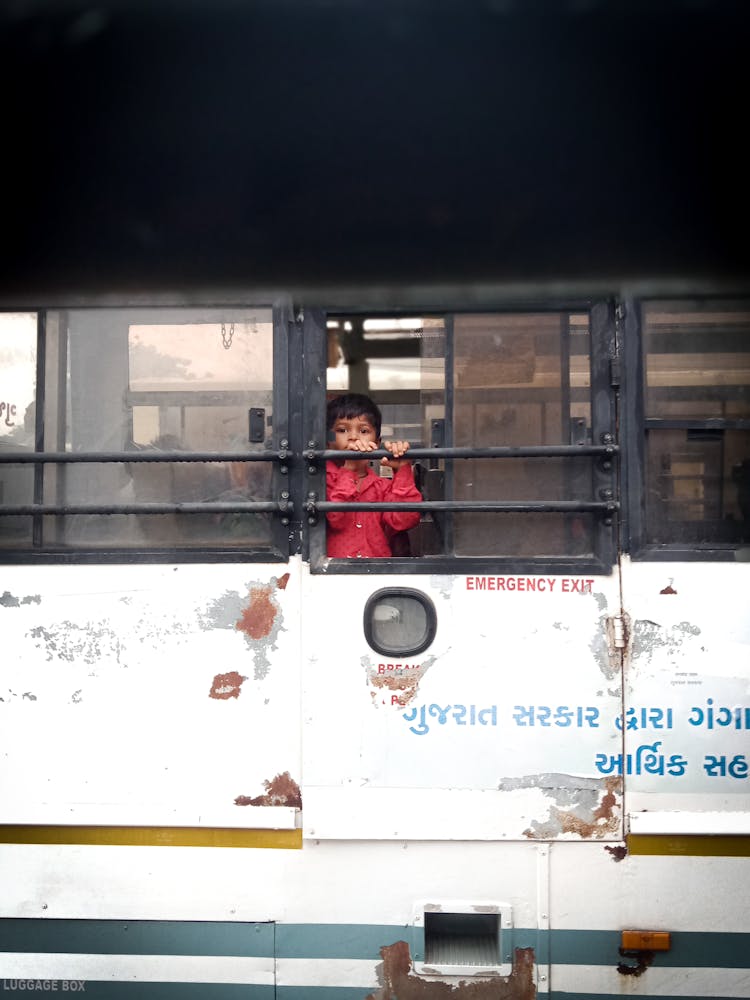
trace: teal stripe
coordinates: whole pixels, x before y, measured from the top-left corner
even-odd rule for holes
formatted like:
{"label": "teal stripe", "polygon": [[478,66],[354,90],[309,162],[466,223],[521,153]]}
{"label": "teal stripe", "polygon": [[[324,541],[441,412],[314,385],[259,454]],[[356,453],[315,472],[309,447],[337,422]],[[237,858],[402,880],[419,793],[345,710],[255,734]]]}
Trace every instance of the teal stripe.
{"label": "teal stripe", "polygon": [[[57,980],[57,991],[45,990],[12,990],[9,985],[20,980],[0,979],[0,991],[5,1000],[18,1000],[33,997],[52,997],[69,1000],[78,997],[96,1000],[275,1000],[274,985],[185,983],[120,982],[84,980],[85,991],[63,991],[63,982],[78,984],[76,980]],[[55,982],[48,980],[25,980],[21,982]]]}
{"label": "teal stripe", "polygon": [[[413,959],[419,961],[423,953],[423,930],[409,925],[243,923],[220,921],[127,921],[0,918],[0,951],[53,953],[272,957],[296,959],[355,959],[380,961],[380,949],[401,940],[408,942]],[[561,930],[541,931],[535,928],[515,928],[503,934],[503,958],[517,947],[533,947],[539,963],[560,965],[614,966],[620,962],[621,930]],[[750,933],[672,932],[670,951],[656,953],[654,963],[658,967],[731,968],[744,969],[750,967]]]}
{"label": "teal stripe", "polygon": [[[411,944],[415,928],[409,925],[327,924],[280,924],[276,924],[276,954],[277,958],[357,959],[380,958],[380,947],[404,940]],[[420,927],[419,932],[420,939],[423,934]]]}
{"label": "teal stripe", "polygon": [[120,954],[261,957],[274,955],[274,924],[200,921],[127,921],[67,919],[8,918],[0,920],[0,951],[87,954]]}
{"label": "teal stripe", "polygon": [[[664,967],[750,968],[750,933],[672,932],[670,951],[655,953],[654,965]],[[612,931],[551,930],[550,935],[550,964],[599,965],[616,965],[622,961],[629,961],[619,956],[621,931]]]}

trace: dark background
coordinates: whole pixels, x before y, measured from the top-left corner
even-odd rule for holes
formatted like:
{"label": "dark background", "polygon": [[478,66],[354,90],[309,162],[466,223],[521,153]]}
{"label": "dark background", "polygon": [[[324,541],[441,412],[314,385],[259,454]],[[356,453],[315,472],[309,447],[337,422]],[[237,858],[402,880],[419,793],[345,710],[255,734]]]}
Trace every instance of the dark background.
{"label": "dark background", "polygon": [[236,289],[354,289],[415,284],[587,286],[638,282],[744,286],[750,273],[748,245],[748,4],[720,2],[536,2],[532,0],[203,0],[106,0],[94,3],[5,1],[0,12],[0,73],[3,114],[2,246],[0,297],[4,303],[37,305],[76,297]]}

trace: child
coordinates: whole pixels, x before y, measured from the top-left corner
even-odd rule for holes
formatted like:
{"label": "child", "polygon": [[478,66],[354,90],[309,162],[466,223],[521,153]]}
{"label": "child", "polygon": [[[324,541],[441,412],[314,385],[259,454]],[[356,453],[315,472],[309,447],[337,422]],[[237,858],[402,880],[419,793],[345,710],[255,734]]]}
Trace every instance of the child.
{"label": "child", "polygon": [[[411,462],[402,457],[410,447],[407,441],[391,441],[382,445],[394,457],[381,459],[381,465],[393,468],[393,479],[381,478],[372,471],[366,461],[358,460],[328,461],[327,466],[327,500],[337,502],[420,501],[422,497],[415,485]],[[390,540],[396,533],[408,530],[420,523],[419,511],[348,512],[332,511],[327,513],[328,531],[327,553],[331,557],[386,557],[392,554]],[[381,412],[368,395],[348,394],[331,399],[327,409],[327,428],[330,448],[342,451],[369,452],[380,448]]]}

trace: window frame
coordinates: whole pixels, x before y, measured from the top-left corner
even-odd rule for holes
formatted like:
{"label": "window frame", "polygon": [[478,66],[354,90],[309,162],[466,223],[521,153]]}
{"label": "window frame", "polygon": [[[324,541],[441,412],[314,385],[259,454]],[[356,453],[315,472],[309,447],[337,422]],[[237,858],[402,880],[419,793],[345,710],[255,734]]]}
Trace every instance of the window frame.
{"label": "window frame", "polygon": [[[679,542],[652,543],[648,541],[648,521],[646,507],[647,463],[647,435],[649,420],[646,415],[645,383],[646,355],[643,334],[643,305],[651,301],[672,302],[694,307],[696,312],[710,309],[720,304],[750,306],[750,302],[731,295],[686,295],[633,297],[623,298],[623,397],[621,441],[626,445],[626,460],[622,462],[623,532],[623,550],[635,561],[672,562],[694,562],[699,561],[734,562],[738,544],[714,542],[701,545]],[[689,422],[691,428],[712,430],[717,428],[717,420],[713,418],[689,418],[678,422],[684,425]],[[724,429],[750,429],[750,419],[726,420]]]}
{"label": "window frame", "polygon": [[[592,500],[607,492],[613,504],[618,505],[617,412],[617,387],[613,385],[612,365],[616,350],[615,303],[613,299],[588,299],[529,301],[470,309],[450,308],[423,308],[419,305],[385,310],[381,304],[372,309],[319,310],[307,334],[306,344],[316,337],[318,344],[314,357],[309,357],[305,372],[305,439],[309,448],[320,448],[319,441],[325,437],[326,361],[326,317],[341,312],[365,314],[369,317],[423,314],[444,316],[447,322],[454,315],[476,313],[588,312],[590,321],[591,365],[591,427],[593,444],[613,444],[615,452],[609,463],[592,455]],[[563,575],[580,574],[609,575],[618,558],[618,510],[607,516],[593,514],[593,556],[459,556],[449,553],[431,556],[347,559],[328,559],[326,552],[325,513],[316,510],[314,499],[308,516],[308,542],[306,553],[312,574],[330,573],[355,575],[441,573],[520,573]],[[325,491],[325,461],[306,462],[306,497],[320,500]],[[446,359],[451,356],[452,346],[450,342],[446,347]],[[446,396],[451,392],[451,379],[447,379]],[[513,461],[512,457],[496,461]]]}
{"label": "window frame", "polygon": [[[289,339],[287,334],[291,316],[291,305],[282,301],[252,301],[217,305],[119,303],[114,306],[95,304],[89,308],[116,311],[150,313],[180,317],[186,310],[216,313],[252,308],[271,309],[273,332],[272,391],[273,422],[271,428],[272,450],[279,456],[272,461],[272,499],[280,505],[271,522],[271,545],[266,548],[215,545],[133,546],[119,545],[88,547],[83,544],[71,544],[59,549],[42,543],[39,527],[45,514],[25,515],[32,517],[31,544],[4,548],[0,545],[0,565],[55,565],[209,563],[219,562],[280,563],[288,561],[294,536],[287,526],[294,515],[291,505],[288,514],[282,510],[284,494],[289,497],[290,464],[280,456],[291,450],[289,411]],[[81,311],[89,307],[82,305],[66,307],[29,309],[37,318],[36,409],[35,452],[42,455],[55,453],[53,449],[44,447],[44,425],[47,378],[47,318],[50,313],[63,314],[70,310]],[[42,493],[44,462],[34,462],[34,504],[39,503]],[[123,462],[132,461],[132,455],[123,451]],[[164,463],[169,463],[169,453],[165,452]]]}

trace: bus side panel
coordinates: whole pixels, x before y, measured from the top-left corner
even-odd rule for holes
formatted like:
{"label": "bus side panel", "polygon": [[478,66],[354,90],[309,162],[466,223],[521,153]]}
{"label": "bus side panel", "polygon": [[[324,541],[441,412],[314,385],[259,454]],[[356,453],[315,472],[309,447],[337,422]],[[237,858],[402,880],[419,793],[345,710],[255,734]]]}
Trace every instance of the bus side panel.
{"label": "bus side panel", "polygon": [[286,567],[220,565],[210,566],[129,566],[18,568],[5,574],[5,591],[0,602],[3,642],[0,700],[3,735],[2,775],[4,823],[8,824],[107,824],[152,827],[294,827],[299,802],[298,647],[298,584]]}

